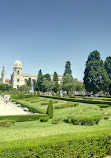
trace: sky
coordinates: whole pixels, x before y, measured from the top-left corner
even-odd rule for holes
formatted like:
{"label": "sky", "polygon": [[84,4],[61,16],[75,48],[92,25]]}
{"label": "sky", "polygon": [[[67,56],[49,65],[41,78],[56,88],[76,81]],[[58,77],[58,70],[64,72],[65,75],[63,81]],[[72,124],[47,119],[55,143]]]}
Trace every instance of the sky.
{"label": "sky", "polygon": [[40,69],[42,70],[43,74],[48,73],[52,74],[56,71],[59,75],[63,75],[65,69],[65,65],[66,61],[70,61],[71,63],[72,74],[74,78],[78,78],[78,80],[83,80],[85,66],[88,56],[92,51],[97,50],[100,52],[101,58],[104,62],[107,56],[111,56],[111,0],[15,0],[0,0],[0,71],[2,70],[2,66],[5,66],[6,72],[6,78],[10,78],[10,77],[13,72],[13,65],[15,61],[19,58],[22,63],[23,69],[23,73],[37,74]]}

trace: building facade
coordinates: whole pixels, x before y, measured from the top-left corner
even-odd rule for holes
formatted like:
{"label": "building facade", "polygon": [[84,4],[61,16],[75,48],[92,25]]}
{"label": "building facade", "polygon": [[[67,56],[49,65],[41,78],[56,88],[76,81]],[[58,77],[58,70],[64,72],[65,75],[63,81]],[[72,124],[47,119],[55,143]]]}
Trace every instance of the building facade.
{"label": "building facade", "polygon": [[17,88],[21,86],[26,84],[28,79],[31,78],[32,83],[34,81],[32,80],[37,80],[37,75],[33,74],[23,74],[22,69],[22,64],[20,60],[18,59],[17,59],[14,64],[13,69],[13,74],[11,76],[11,84],[13,88]]}
{"label": "building facade", "polygon": [[[30,78],[33,85],[34,80],[37,81],[37,74],[24,74],[22,71],[22,64],[20,60],[18,58],[14,63],[13,68],[13,72],[11,76],[11,79],[5,79],[5,67],[2,68],[1,76],[0,81],[0,83],[6,84],[4,83],[12,85],[13,88],[17,88],[21,86],[26,84],[29,78]],[[60,84],[62,81],[62,76],[60,75],[58,75],[58,83]],[[53,75],[50,76],[53,81]]]}

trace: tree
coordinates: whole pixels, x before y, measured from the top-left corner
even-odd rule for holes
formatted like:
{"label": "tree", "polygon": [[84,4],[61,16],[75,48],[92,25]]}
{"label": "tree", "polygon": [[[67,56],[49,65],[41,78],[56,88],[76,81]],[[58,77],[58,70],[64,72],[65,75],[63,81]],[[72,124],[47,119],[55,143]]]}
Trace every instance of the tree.
{"label": "tree", "polygon": [[38,91],[42,91],[42,85],[43,77],[41,69],[40,69],[38,73],[38,76],[37,81],[35,85],[35,90]]}
{"label": "tree", "polygon": [[45,77],[44,76],[42,83],[42,91],[44,92],[48,91],[49,92],[53,90],[51,89],[53,89],[55,85],[54,81],[50,80],[50,81]]}
{"label": "tree", "polygon": [[45,78],[49,81],[51,81],[51,79],[50,74],[45,74],[44,73],[43,78]]}
{"label": "tree", "polygon": [[105,70],[106,70],[110,80],[109,89],[109,93],[111,96],[111,56],[107,57],[104,63]]}
{"label": "tree", "polygon": [[29,93],[29,89],[30,91],[31,89],[32,88],[26,85],[21,85],[23,86],[18,87],[18,91],[21,92],[25,93]]}
{"label": "tree", "polygon": [[49,117],[49,118],[53,118],[53,107],[52,100],[50,100],[48,105],[46,113]]}
{"label": "tree", "polygon": [[58,78],[58,76],[56,72],[55,72],[54,71],[53,80],[55,84],[55,85],[53,90],[56,94],[59,89]]}
{"label": "tree", "polygon": [[67,96],[69,93],[69,92],[73,90],[73,77],[69,74],[67,73],[64,77],[63,75],[62,83],[62,87],[63,91],[67,91]]}
{"label": "tree", "polygon": [[0,84],[0,90],[5,92],[6,91],[12,91],[13,90],[12,86],[11,86],[7,84]]}
{"label": "tree", "polygon": [[63,75],[64,77],[67,73],[68,74],[72,75],[71,65],[70,61],[67,61],[65,67],[65,71]]}
{"label": "tree", "polygon": [[31,83],[31,79],[30,77],[27,81],[26,85],[30,87],[32,86]]}
{"label": "tree", "polygon": [[93,94],[95,94],[100,91],[103,90],[101,91],[106,91],[108,90],[109,82],[109,78],[105,69],[104,68],[103,62],[100,58],[100,53],[98,51],[94,51],[89,54],[88,59],[86,63],[86,67],[84,72],[84,76],[83,80],[84,80],[85,89],[89,92],[93,92]]}

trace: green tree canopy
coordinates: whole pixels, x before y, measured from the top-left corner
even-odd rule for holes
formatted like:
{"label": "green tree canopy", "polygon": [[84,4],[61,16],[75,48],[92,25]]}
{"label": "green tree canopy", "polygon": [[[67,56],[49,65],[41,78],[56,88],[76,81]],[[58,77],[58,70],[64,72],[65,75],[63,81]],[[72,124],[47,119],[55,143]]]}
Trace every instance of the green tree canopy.
{"label": "green tree canopy", "polygon": [[55,84],[55,85],[53,90],[56,94],[59,89],[58,78],[58,76],[56,72],[55,72],[54,71],[53,80]]}
{"label": "green tree canopy", "polygon": [[107,57],[104,63],[105,70],[106,70],[108,75],[110,79],[109,89],[109,93],[111,96],[111,56],[110,56],[108,57]]}
{"label": "green tree canopy", "polygon": [[108,75],[105,69],[104,70],[104,65],[102,60],[100,60],[100,53],[98,51],[94,51],[90,53],[88,57],[88,59],[86,63],[86,67],[85,69],[84,76],[83,81],[84,79],[85,89],[89,92],[93,92],[93,94],[94,94],[102,90],[103,91],[107,91],[109,86],[109,82],[110,82]]}
{"label": "green tree canopy", "polygon": [[38,91],[42,91],[42,83],[43,79],[42,70],[40,69],[38,73],[38,76],[37,81],[35,85],[35,90]]}
{"label": "green tree canopy", "polygon": [[30,87],[32,86],[31,83],[31,79],[30,77],[27,81],[26,85]]}
{"label": "green tree canopy", "polygon": [[63,75],[64,77],[67,73],[68,74],[72,75],[71,65],[70,61],[67,61],[65,67],[65,71]]}
{"label": "green tree canopy", "polygon": [[69,94],[69,92],[73,90],[73,79],[71,75],[67,73],[64,77],[63,75],[62,83],[62,87],[63,91],[67,91],[67,94]]}

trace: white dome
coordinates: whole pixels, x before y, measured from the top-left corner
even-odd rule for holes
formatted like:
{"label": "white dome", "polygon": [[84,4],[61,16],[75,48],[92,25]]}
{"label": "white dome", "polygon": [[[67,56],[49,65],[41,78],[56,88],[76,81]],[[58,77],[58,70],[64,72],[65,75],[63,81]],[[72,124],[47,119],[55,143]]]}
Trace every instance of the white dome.
{"label": "white dome", "polygon": [[17,59],[14,64],[14,67],[18,67],[22,68],[22,64],[20,60],[18,59]]}

